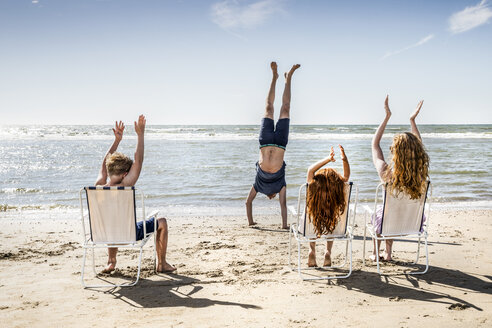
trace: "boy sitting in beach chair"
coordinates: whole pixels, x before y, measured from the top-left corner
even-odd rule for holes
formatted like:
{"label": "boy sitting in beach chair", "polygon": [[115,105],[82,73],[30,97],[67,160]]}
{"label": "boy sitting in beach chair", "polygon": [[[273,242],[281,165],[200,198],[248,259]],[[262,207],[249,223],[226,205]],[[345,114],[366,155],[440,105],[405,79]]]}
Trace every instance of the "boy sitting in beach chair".
{"label": "boy sitting in beach chair", "polygon": [[[144,133],[146,122],[144,115],[139,115],[138,122],[134,122],[135,130],[137,137],[137,145],[133,161],[124,154],[116,152],[119,144],[122,139],[125,126],[121,121],[116,123],[113,129],[115,140],[103,159],[102,165],[95,186],[134,186],[138,179],[141,171],[144,155]],[[157,272],[171,272],[177,269],[166,262],[166,254],[168,239],[168,228],[166,218],[157,218],[156,244],[156,248],[158,261],[157,268]],[[102,272],[109,273],[115,270],[116,264],[116,257],[118,248],[108,248],[108,265]],[[144,234],[143,221],[138,221],[136,231],[138,240],[142,239]],[[146,233],[154,231],[154,221],[156,218],[151,218],[145,221]]]}

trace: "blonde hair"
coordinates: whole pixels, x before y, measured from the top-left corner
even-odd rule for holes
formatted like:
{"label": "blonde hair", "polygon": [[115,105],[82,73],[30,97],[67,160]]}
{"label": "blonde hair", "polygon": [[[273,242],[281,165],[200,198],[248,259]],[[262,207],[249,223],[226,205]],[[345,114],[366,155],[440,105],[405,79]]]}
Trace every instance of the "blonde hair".
{"label": "blonde hair", "polygon": [[419,199],[425,191],[429,174],[428,175],[429,165],[429,158],[423,144],[419,138],[412,133],[408,132],[394,135],[392,146],[390,148],[392,154],[391,167],[388,167],[384,175],[384,179],[388,184],[389,191],[396,194],[403,192],[409,195],[411,199]]}
{"label": "blonde hair", "polygon": [[312,182],[308,184],[306,204],[308,213],[317,235],[321,235],[327,233],[331,233],[335,228],[339,218],[344,212],[346,205],[345,193],[344,191],[345,183],[342,177],[338,174],[336,170],[330,168],[326,168],[317,171],[313,178]]}
{"label": "blonde hair", "polygon": [[133,162],[130,158],[123,154],[118,152],[116,152],[112,154],[106,159],[106,167],[109,175],[118,175],[129,172],[130,169],[133,163]]}

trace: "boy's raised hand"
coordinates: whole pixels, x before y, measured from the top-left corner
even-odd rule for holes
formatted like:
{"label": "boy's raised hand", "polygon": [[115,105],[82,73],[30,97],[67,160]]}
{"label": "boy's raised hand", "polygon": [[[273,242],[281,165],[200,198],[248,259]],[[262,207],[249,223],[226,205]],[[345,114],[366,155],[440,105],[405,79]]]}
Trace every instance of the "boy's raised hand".
{"label": "boy's raised hand", "polygon": [[135,129],[136,134],[140,136],[141,135],[143,135],[145,130],[146,120],[144,115],[140,115],[137,122],[136,120],[134,123]]}
{"label": "boy's raised hand", "polygon": [[121,141],[121,140],[123,136],[124,129],[125,127],[123,122],[121,121],[117,122],[116,120],[115,124],[115,128],[112,129],[116,140]]}

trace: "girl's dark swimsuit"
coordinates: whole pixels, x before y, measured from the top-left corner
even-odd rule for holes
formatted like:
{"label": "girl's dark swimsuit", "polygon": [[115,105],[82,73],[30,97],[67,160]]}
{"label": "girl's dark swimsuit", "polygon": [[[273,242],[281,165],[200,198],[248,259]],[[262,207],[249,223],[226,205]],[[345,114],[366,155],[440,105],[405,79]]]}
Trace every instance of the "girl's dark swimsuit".
{"label": "girl's dark swimsuit", "polygon": [[[285,150],[288,142],[289,128],[290,119],[286,118],[278,120],[274,130],[274,121],[269,118],[263,118],[261,124],[259,139],[260,147],[261,148],[268,146],[274,146]],[[263,171],[257,161],[256,166],[256,172],[255,182],[253,186],[256,192],[260,192],[266,195],[269,195],[277,193],[286,185],[285,176],[285,169],[286,165],[284,161],[281,169],[274,173],[270,173]]]}

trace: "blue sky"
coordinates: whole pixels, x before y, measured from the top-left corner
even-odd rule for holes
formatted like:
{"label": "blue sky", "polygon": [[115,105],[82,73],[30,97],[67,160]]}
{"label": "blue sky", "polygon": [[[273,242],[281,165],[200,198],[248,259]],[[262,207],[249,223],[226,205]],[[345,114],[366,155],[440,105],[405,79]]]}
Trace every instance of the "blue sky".
{"label": "blue sky", "polygon": [[[49,123],[54,124],[109,124],[119,118],[129,123],[141,113],[146,114],[149,124],[259,124],[270,79],[269,62],[276,59],[282,72],[297,62],[303,65],[294,78],[291,115],[293,124],[377,124],[383,116],[383,101],[387,93],[394,114],[391,123],[404,123],[420,99],[425,100],[420,123],[492,123],[492,4],[488,1],[335,1],[297,0],[207,1],[99,0],[0,0],[0,108],[3,124]],[[278,79],[277,100],[281,99],[282,79]]]}

